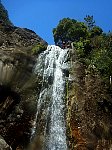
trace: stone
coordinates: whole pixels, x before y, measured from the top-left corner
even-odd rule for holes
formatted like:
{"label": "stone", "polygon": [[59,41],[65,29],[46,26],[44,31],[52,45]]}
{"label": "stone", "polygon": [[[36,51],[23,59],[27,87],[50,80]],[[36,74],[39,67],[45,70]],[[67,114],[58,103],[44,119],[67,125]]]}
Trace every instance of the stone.
{"label": "stone", "polygon": [[[95,150],[104,149],[111,149],[112,141],[112,111],[112,106],[111,99],[110,95],[105,91],[107,90],[102,82],[102,80],[100,76],[96,73],[92,73],[92,74],[88,73],[85,67],[80,61],[81,60],[75,59],[76,57],[75,50],[72,51],[71,60],[72,60],[71,65],[70,72],[70,76],[72,76],[72,80],[68,80],[68,101],[67,99],[69,105],[67,106],[69,111],[68,112],[67,123],[68,131],[69,129],[68,135],[70,143],[70,145],[69,145],[71,149],[79,149],[87,150],[91,149],[92,150],[97,149]],[[82,146],[80,149],[80,144]]]}
{"label": "stone", "polygon": [[32,124],[29,122],[34,119],[36,111],[36,106],[38,95],[40,91],[41,82],[41,78],[36,75],[33,71],[37,60],[38,54],[34,55],[32,52],[32,48],[37,44],[41,44],[47,47],[47,42],[46,42],[39,36],[34,32],[31,30],[25,28],[21,28],[9,25],[2,24],[2,29],[0,26],[0,133],[5,139],[7,143],[11,144],[12,149],[16,149],[17,145],[25,146],[27,145],[30,139]]}
{"label": "stone", "polygon": [[0,150],[12,150],[12,149],[0,135]]}

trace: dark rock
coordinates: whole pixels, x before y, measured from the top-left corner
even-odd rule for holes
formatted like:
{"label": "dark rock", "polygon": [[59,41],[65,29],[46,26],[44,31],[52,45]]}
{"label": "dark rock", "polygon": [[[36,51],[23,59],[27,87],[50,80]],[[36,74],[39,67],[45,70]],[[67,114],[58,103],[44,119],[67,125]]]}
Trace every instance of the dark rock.
{"label": "dark rock", "polygon": [[63,69],[63,72],[66,77],[69,77],[69,70],[65,69]]}
{"label": "dark rock", "polygon": [[47,46],[47,43],[34,32],[28,29],[19,28],[11,25],[4,25],[4,23],[0,29],[0,133],[4,138],[9,145],[15,150],[18,146],[19,144],[19,147],[26,147],[30,139],[31,134],[32,122],[35,116],[36,110],[36,103],[38,95],[40,91],[41,84],[41,78],[39,77],[33,72],[37,57],[37,55],[32,54],[32,49],[35,45],[40,44]]}
{"label": "dark rock", "polygon": [[3,137],[0,136],[0,150],[12,150],[12,149],[6,142],[3,138]]}

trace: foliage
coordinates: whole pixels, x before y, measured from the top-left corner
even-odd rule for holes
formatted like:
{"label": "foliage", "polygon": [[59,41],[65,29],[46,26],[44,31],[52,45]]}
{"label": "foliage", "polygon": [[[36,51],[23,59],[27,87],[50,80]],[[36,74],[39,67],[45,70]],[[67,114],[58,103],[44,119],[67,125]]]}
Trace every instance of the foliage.
{"label": "foliage", "polygon": [[80,39],[79,41],[73,42],[73,46],[76,52],[78,58],[81,59],[79,58],[84,58],[88,55],[89,55],[91,51],[91,47],[90,42],[92,42],[88,39]]}
{"label": "foliage", "polygon": [[103,32],[103,31],[100,27],[96,26],[95,26],[91,29],[90,34],[91,37],[97,36],[100,36]]}
{"label": "foliage", "polygon": [[35,45],[34,46],[32,49],[32,53],[34,54],[38,54],[43,51],[46,50],[46,46],[40,43],[39,43]]}
{"label": "foliage", "polygon": [[87,28],[83,22],[79,22],[73,19],[67,18],[65,18],[61,20],[60,21],[58,25],[56,29],[55,27],[53,30],[53,33],[55,44],[58,44],[59,42],[63,43],[62,42],[72,41],[70,42],[77,41],[81,38],[85,38],[85,37],[87,34]]}
{"label": "foliage", "polygon": [[112,74],[112,45],[111,36],[110,38],[108,34],[106,38],[105,36],[100,37],[100,42],[99,40],[100,44],[101,45],[97,48],[99,49],[94,49],[94,50],[91,55],[92,62],[96,67],[102,76],[108,76],[108,79]]}
{"label": "foliage", "polygon": [[1,3],[0,4],[0,22],[4,23],[6,25],[12,25],[11,21],[9,20],[8,13],[7,11]]}
{"label": "foliage", "polygon": [[61,42],[71,41],[73,46],[73,48],[77,57],[74,58],[76,58],[85,65],[87,70],[93,74],[93,70],[98,73],[101,77],[106,86],[110,88],[110,84],[109,81],[111,75],[112,77],[112,34],[110,31],[107,35],[107,33],[103,33],[103,31],[100,27],[95,25],[95,22],[93,16],[91,16],[87,15],[84,19],[84,22],[80,22],[76,20],[68,18],[61,19],[57,27],[53,29],[54,40],[57,45],[59,42],[63,43]]}
{"label": "foliage", "polygon": [[73,45],[76,52],[78,58],[80,58],[84,57],[84,43],[81,41],[77,42],[74,42]]}
{"label": "foliage", "polygon": [[86,15],[85,19],[84,17],[85,23],[87,26],[89,31],[92,30],[95,25],[95,21],[93,20],[93,16],[87,15]]}

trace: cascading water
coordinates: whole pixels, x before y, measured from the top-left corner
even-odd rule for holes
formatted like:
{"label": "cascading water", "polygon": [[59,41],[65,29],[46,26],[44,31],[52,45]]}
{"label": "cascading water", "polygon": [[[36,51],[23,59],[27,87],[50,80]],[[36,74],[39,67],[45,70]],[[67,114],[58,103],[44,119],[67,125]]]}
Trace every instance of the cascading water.
{"label": "cascading water", "polygon": [[68,54],[68,49],[61,49],[61,48],[57,46],[51,45],[52,46],[48,46],[46,51],[45,51],[41,54],[40,55],[37,61],[37,64],[35,69],[35,73],[41,76],[43,76],[43,84],[40,95],[38,100],[37,107],[37,112],[34,127],[32,133],[33,135],[37,134],[39,129],[37,126],[40,114],[42,115],[40,116],[44,116],[44,132],[43,132],[45,139],[45,143],[43,147],[44,150],[67,150],[66,133],[66,127],[65,108],[65,76],[64,72],[68,69],[68,66],[66,62],[67,60]]}

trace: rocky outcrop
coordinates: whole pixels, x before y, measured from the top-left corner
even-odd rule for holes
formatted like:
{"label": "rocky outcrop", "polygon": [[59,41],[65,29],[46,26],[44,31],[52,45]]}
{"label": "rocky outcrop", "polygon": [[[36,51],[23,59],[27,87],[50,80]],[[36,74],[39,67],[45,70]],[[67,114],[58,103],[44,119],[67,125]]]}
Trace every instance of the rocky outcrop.
{"label": "rocky outcrop", "polygon": [[111,150],[112,146],[112,140],[111,142],[112,136],[112,107],[111,98],[108,93],[106,88],[99,75],[93,69],[93,73],[87,72],[87,71],[84,65],[77,60],[75,56],[75,51],[72,50],[71,61],[71,65],[69,81],[68,86],[68,108],[69,112],[68,119],[69,137],[68,137],[71,142],[69,145],[71,150],[103,150],[103,149],[107,150]]}
{"label": "rocky outcrop", "polygon": [[4,6],[2,4],[0,0],[0,23],[3,23],[7,25],[12,25],[12,24],[9,18],[8,13]]}
{"label": "rocky outcrop", "polygon": [[15,47],[19,49],[23,47],[23,45],[25,49],[26,48],[24,52],[31,53],[31,51],[30,50],[33,45],[40,43],[46,45],[47,45],[47,42],[46,42],[41,38],[37,35],[36,34],[35,32],[26,28],[21,28],[10,25],[6,25],[2,23],[1,25],[0,23],[0,44],[1,48],[4,48],[5,46],[10,48],[14,48]]}
{"label": "rocky outcrop", "polygon": [[[32,50],[35,45],[44,45],[45,48],[47,45],[47,43],[32,31],[28,29],[24,29],[9,25],[5,26],[7,25],[2,24],[0,27],[0,135],[2,135],[6,141],[12,148],[12,149],[16,149],[18,147],[25,147],[30,139],[31,129],[34,117],[35,117],[36,109],[36,102],[40,88],[41,84],[41,77],[37,77],[33,72],[35,65],[38,53],[38,51],[35,55],[32,51]],[[39,48],[39,54],[41,50]]]}

